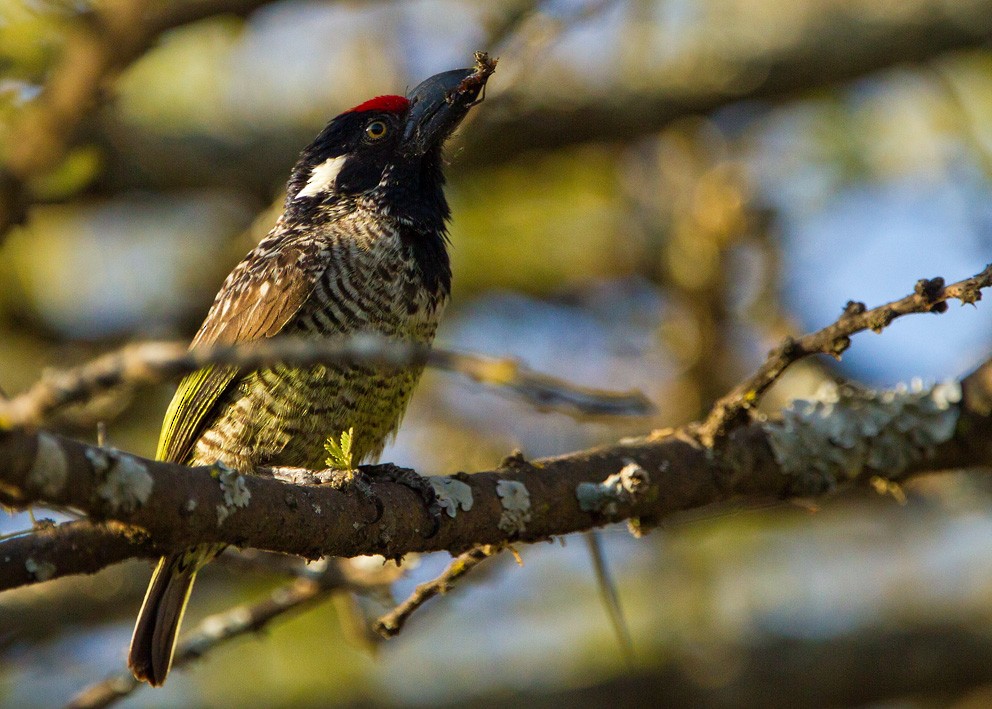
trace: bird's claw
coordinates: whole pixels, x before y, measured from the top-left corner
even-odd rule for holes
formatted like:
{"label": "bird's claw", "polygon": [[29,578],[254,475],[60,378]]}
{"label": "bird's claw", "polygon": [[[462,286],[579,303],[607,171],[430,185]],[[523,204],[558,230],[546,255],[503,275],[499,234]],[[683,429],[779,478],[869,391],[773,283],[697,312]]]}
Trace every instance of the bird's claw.
{"label": "bird's claw", "polygon": [[381,464],[365,468],[375,479],[393,482],[404,486],[417,493],[423,502],[432,526],[424,537],[429,538],[433,537],[439,530],[442,517],[442,509],[437,498],[436,491],[427,478],[418,474],[412,469],[399,467],[392,464]]}
{"label": "bird's claw", "polygon": [[319,483],[317,476],[313,471],[304,468],[286,467],[273,467],[269,468],[259,468],[256,472],[263,475],[267,473],[277,480],[293,484],[302,485],[314,485]]}
{"label": "bird's claw", "polygon": [[370,524],[379,521],[383,513],[383,503],[374,491],[371,476],[359,469],[346,470],[332,469],[325,469],[314,474],[319,484],[326,484],[336,489],[345,491],[353,490],[360,494],[365,501],[371,503],[375,508],[374,518],[366,522]]}
{"label": "bird's claw", "polygon": [[371,476],[360,470],[327,469],[318,471],[312,471],[304,468],[282,467],[258,469],[261,474],[270,474],[276,479],[289,483],[300,485],[329,485],[335,489],[344,491],[352,489],[358,492],[364,499],[375,507],[375,516],[366,523],[375,523],[383,516],[383,504],[374,491]]}

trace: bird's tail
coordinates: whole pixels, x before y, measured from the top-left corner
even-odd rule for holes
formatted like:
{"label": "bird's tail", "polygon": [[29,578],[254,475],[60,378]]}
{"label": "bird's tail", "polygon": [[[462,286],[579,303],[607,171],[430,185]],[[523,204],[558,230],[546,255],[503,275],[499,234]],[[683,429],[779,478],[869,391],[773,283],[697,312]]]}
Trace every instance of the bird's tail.
{"label": "bird's tail", "polygon": [[179,629],[198,569],[214,555],[207,551],[209,547],[200,546],[175,553],[160,559],[151,579],[133,632],[128,659],[128,665],[135,677],[154,686],[159,686],[163,684],[171,666]]}

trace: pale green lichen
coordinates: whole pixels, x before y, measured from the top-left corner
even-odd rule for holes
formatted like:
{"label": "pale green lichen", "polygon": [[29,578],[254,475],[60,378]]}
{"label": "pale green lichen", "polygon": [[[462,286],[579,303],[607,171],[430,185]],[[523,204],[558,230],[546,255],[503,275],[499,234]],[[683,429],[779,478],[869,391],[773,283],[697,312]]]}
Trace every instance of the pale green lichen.
{"label": "pale green lichen", "polygon": [[55,565],[46,561],[38,562],[30,557],[25,560],[25,568],[28,572],[36,581],[43,582],[53,578],[57,569]]}
{"label": "pale green lichen", "polygon": [[617,513],[620,505],[630,504],[636,500],[637,496],[647,489],[650,484],[650,479],[646,470],[636,462],[628,460],[620,471],[609,476],[600,483],[591,483],[585,482],[577,484],[576,495],[582,511],[613,515]]}
{"label": "pale green lichen", "polygon": [[244,478],[240,473],[218,462],[213,465],[212,475],[218,479],[223,495],[223,503],[216,506],[217,517],[219,526],[238,508],[243,508],[248,506],[251,496]]}
{"label": "pale green lichen", "polygon": [[37,437],[38,443],[34,461],[27,477],[28,484],[39,491],[42,495],[53,496],[60,492],[65,485],[68,475],[68,466],[66,457],[57,439],[46,433],[40,432]]}
{"label": "pale green lichen", "polygon": [[530,495],[525,485],[521,482],[509,480],[499,480],[496,484],[496,491],[503,509],[498,525],[499,529],[509,534],[522,534],[526,529],[526,525],[531,521],[531,512]]}
{"label": "pale green lichen", "polygon": [[89,460],[94,470],[97,475],[103,475],[109,470],[112,461],[108,450],[101,448],[87,448],[84,452],[85,457]]}
{"label": "pale green lichen", "polygon": [[85,454],[98,476],[103,476],[103,480],[96,488],[97,495],[108,503],[114,511],[131,512],[147,502],[153,489],[154,481],[145,464],[131,456],[111,450],[95,448],[88,448]]}
{"label": "pale green lichen", "polygon": [[447,476],[433,476],[427,478],[434,490],[439,505],[452,519],[456,516],[458,509],[465,511],[470,511],[474,503],[471,486],[461,481]]}
{"label": "pale green lichen", "polygon": [[901,385],[891,390],[878,391],[850,385],[825,384],[813,400],[796,400],[784,411],[781,420],[763,424],[776,460],[784,472],[799,479],[799,494],[825,491],[854,478],[867,469],[888,476],[896,475],[927,456],[935,446],[953,437],[960,412],[957,404],[961,398],[961,386],[955,381],[924,387],[920,380],[914,380],[909,386]]}

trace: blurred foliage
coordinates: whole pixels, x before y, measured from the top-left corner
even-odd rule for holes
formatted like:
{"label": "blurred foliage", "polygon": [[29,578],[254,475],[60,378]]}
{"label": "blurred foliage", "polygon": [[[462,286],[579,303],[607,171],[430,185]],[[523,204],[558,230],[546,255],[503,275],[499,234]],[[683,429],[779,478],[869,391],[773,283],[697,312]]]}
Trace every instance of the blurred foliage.
{"label": "blurred foliage", "polygon": [[591,278],[624,276],[639,273],[645,256],[639,244],[627,237],[618,201],[615,151],[588,147],[569,155],[534,156],[530,161],[468,173],[450,190],[455,218],[452,225],[452,257],[457,299],[489,288],[505,288],[544,295]]}
{"label": "blurred foliage", "polygon": [[72,11],[66,4],[57,2],[31,3],[14,0],[0,6],[0,73],[8,80],[12,79],[40,84],[58,52],[66,26],[72,15]]}
{"label": "blurred foliage", "polygon": [[[387,459],[433,472],[485,469],[519,445],[527,456],[553,454],[692,419],[790,330],[824,325],[850,299],[878,302],[905,294],[920,276],[970,276],[990,259],[992,214],[992,52],[977,49],[887,71],[776,103],[744,102],[625,140],[526,154],[472,169],[457,146],[449,153],[454,304],[439,338],[452,346],[520,357],[531,366],[592,386],[644,389],[661,409],[651,421],[581,421],[533,412],[501,396],[428,371]],[[429,73],[464,63],[492,30],[510,46],[491,85],[492,105],[512,81],[535,106],[573,96],[608,95],[613,86],[651,88],[655,70],[709,46],[776,47],[835,6],[828,1],[730,0],[540,4],[545,14],[534,18],[527,3],[431,2],[272,2],[244,20],[226,14],[173,30],[108,86],[108,102],[84,123],[78,141],[56,169],[31,185],[40,202],[0,249],[0,388],[13,393],[29,385],[44,367],[76,363],[127,339],[190,336],[230,267],[265,234],[278,212],[283,179],[297,152],[330,116],[372,95],[402,90]],[[636,541],[616,527],[606,540],[643,669],[674,661],[697,662],[699,683],[730,681],[740,647],[784,636],[832,637],[901,623],[988,618],[992,588],[987,540],[992,519],[987,493],[965,475],[920,483],[904,508],[886,497],[839,502],[821,514],[782,507],[692,520]],[[331,603],[209,656],[193,670],[176,674],[163,691],[138,693],[132,704],[229,706],[432,703],[483,694],[582,686],[623,671],[580,543],[523,549],[524,569],[500,562],[424,612],[373,661],[345,644]],[[0,705],[51,705],[93,679],[120,668],[144,577],[144,564],[130,564],[87,579],[72,579],[0,597]],[[899,323],[881,337],[859,336],[845,362],[798,366],[773,392],[773,407],[838,373],[872,382],[959,376],[987,355],[992,312],[981,307]],[[85,3],[6,0],[0,5],[0,157],[10,148],[11,126],[47,79]],[[170,392],[165,386],[63,424],[63,430],[92,440],[99,416],[107,418],[111,445],[148,455]],[[274,581],[211,567],[189,610],[192,620],[263,593]],[[444,558],[426,557],[395,590],[399,597],[440,570]],[[927,3],[873,5],[877,18]],[[748,80],[729,69],[728,91],[746,93]],[[0,534],[29,524],[22,517],[0,518]],[[23,630],[46,612],[61,622]]]}

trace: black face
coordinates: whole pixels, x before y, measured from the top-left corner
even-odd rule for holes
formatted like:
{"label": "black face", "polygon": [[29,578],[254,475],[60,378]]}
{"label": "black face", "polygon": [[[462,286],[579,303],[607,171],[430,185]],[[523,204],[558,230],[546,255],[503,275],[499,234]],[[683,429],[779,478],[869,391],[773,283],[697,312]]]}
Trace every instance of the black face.
{"label": "black face", "polygon": [[289,182],[288,197],[303,208],[315,208],[319,206],[330,206],[340,197],[354,196],[374,189],[379,183],[387,165],[397,156],[403,130],[402,120],[404,114],[381,111],[346,112],[333,120],[302,153]]}
{"label": "black face", "polygon": [[467,82],[475,73],[474,68],[444,72],[428,79],[413,90],[409,97],[386,96],[371,100],[335,118],[302,153],[289,181],[286,209],[287,217],[321,222],[336,219],[360,209],[390,218],[419,232],[442,232],[449,213],[444,196],[441,152],[445,141],[468,111],[485,81]]}

